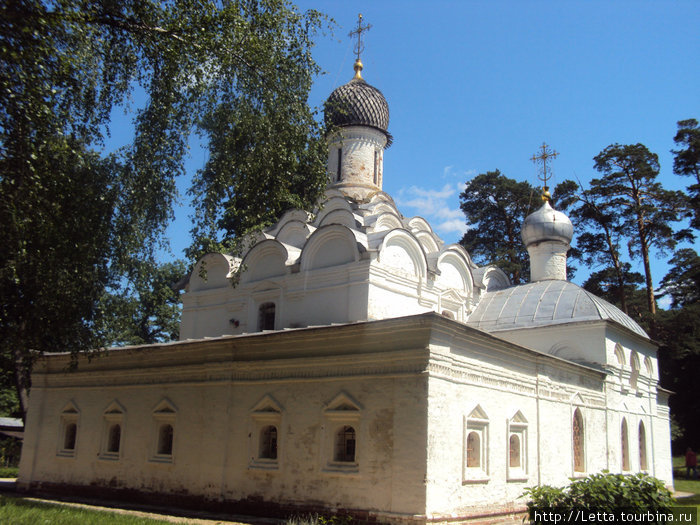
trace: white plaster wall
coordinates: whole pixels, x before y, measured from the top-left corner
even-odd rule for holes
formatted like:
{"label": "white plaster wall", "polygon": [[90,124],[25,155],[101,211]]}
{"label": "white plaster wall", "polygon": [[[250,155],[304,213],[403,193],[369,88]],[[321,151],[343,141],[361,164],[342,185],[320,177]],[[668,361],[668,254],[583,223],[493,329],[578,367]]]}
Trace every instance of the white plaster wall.
{"label": "white plaster wall", "polygon": [[[180,339],[194,339],[231,334],[248,333],[257,331],[258,308],[260,304],[271,301],[275,303],[277,319],[276,329],[314,325],[349,322],[367,319],[367,302],[368,286],[364,272],[368,271],[369,260],[338,266],[288,274],[283,281],[262,281],[241,283],[235,288],[228,284],[225,288],[188,293],[183,298],[183,312]],[[231,318],[239,321],[238,328],[231,323]]]}
{"label": "white plaster wall", "polygon": [[[426,379],[419,376],[390,378],[336,378],[320,381],[259,382],[218,384],[140,385],[129,387],[98,387],[62,390],[46,390],[38,386],[33,390],[26,445],[20,472],[20,484],[25,485],[31,481],[85,485],[95,482],[109,487],[202,496],[213,499],[236,500],[250,498],[285,504],[320,504],[332,508],[362,509],[404,514],[421,514],[424,508],[425,447]],[[326,469],[331,452],[323,439],[337,425],[324,416],[324,406],[343,391],[360,404],[360,420],[356,423],[358,467],[356,472],[334,472]],[[278,440],[279,460],[275,469],[263,469],[251,467],[251,451],[257,441],[250,411],[264,396],[271,396],[282,408]],[[177,408],[173,460],[171,464],[148,461],[156,439],[152,410],[165,397]],[[114,461],[99,458],[103,429],[103,411],[116,398],[125,408],[121,459]],[[60,434],[60,413],[69,400],[80,408],[78,436],[75,458],[63,458],[56,455]]]}
{"label": "white plaster wall", "polygon": [[528,251],[530,258],[530,281],[535,282],[548,279],[567,280],[566,260],[566,254],[568,249],[568,245],[564,243],[551,241],[547,241],[528,246]]}
{"label": "white plaster wall", "polygon": [[368,304],[368,315],[369,319],[383,319],[415,314],[435,310],[437,306],[436,300],[433,304],[427,303],[423,305],[419,303],[415,288],[402,287],[397,285],[389,286],[384,282],[377,282],[373,280],[369,285]]}
{"label": "white plaster wall", "polygon": [[[329,152],[328,171],[330,182],[329,188],[337,188],[351,196],[363,198],[375,191],[381,191],[383,175],[383,153],[386,142],[386,136],[378,130],[363,126],[350,126],[340,130],[329,142]],[[342,147],[341,168],[341,180],[337,181],[338,154]],[[377,183],[374,182],[375,158],[375,151],[377,155]]]}
{"label": "white plaster wall", "polygon": [[231,310],[243,310],[243,304],[238,301],[232,286],[227,282],[225,286],[220,288],[187,293],[182,296],[183,308],[180,330],[180,339],[194,339],[236,333],[229,321],[232,317],[243,319],[241,315],[236,316]]}
{"label": "white plaster wall", "polygon": [[569,323],[563,324],[515,330],[494,332],[497,336],[512,342],[547,353],[553,353],[557,350],[567,348],[566,354],[561,357],[583,363],[606,363],[608,358],[607,353],[605,323]]}
{"label": "white plaster wall", "polygon": [[[646,428],[648,467],[646,471],[670,484],[670,463],[668,423],[650,416],[656,411],[654,398],[639,392],[623,392],[607,380],[605,375],[593,371],[579,372],[562,362],[537,363],[514,354],[505,359],[504,351],[454,343],[449,349],[448,358],[437,366],[429,381],[427,514],[435,517],[486,512],[523,503],[520,497],[525,487],[541,484],[565,486],[571,478],[608,470],[619,473],[621,452],[620,423],[623,416],[628,420],[630,472],[640,472],[638,424],[643,420]],[[487,476],[465,475],[464,464],[466,453],[464,422],[477,405],[488,417],[488,437]],[[527,421],[527,479],[509,479],[508,454],[508,422],[518,410]],[[575,409],[581,410],[584,422],[584,443],[585,473],[575,473],[573,462],[572,422]]]}
{"label": "white plaster wall", "polygon": [[668,397],[666,393],[659,396],[657,407],[657,411],[653,415],[651,423],[654,426],[647,432],[653,441],[650,445],[653,446],[654,453],[653,460],[654,475],[665,482],[667,486],[673,487],[672,464],[671,439],[670,430],[670,414],[668,406]]}

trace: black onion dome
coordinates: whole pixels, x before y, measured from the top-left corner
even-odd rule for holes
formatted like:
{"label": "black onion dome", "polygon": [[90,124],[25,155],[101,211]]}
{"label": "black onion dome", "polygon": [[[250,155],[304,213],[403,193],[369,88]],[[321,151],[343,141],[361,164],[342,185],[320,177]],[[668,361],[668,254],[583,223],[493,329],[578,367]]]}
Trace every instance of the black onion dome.
{"label": "black onion dome", "polygon": [[363,80],[356,77],[349,82],[335,89],[325,103],[324,114],[325,122],[328,127],[342,127],[358,125],[372,127],[379,130],[387,136],[387,147],[392,143],[392,136],[388,133],[389,113],[388,103],[380,91]]}

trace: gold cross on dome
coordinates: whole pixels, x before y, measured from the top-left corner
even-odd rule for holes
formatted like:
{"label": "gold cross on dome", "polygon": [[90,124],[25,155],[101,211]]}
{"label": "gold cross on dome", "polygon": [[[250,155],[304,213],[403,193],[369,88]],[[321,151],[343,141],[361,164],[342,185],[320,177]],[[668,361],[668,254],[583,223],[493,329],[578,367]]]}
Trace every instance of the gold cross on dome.
{"label": "gold cross on dome", "polygon": [[354,51],[356,55],[356,60],[359,61],[360,59],[360,55],[364,48],[362,41],[362,33],[368,31],[372,27],[370,24],[362,25],[363,18],[362,14],[358,14],[358,19],[357,28],[349,33],[348,37],[353,38],[356,34],[357,38],[357,41],[354,48]]}
{"label": "gold cross on dome", "polygon": [[540,164],[539,169],[540,174],[538,178],[543,181],[543,200],[550,200],[551,198],[549,194],[547,183],[551,175],[551,168],[548,174],[548,161],[557,157],[559,153],[551,149],[544,141],[542,145],[539,149],[540,154],[531,156],[531,161],[536,164]]}

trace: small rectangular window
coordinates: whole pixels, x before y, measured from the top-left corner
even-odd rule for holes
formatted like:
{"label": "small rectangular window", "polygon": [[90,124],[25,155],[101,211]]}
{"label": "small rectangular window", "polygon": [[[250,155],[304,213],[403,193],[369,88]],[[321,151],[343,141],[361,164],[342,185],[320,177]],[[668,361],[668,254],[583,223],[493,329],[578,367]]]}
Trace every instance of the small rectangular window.
{"label": "small rectangular window", "polygon": [[267,302],[260,305],[259,309],[259,313],[258,326],[259,331],[268,330],[275,330],[275,314],[276,310],[274,302]]}
{"label": "small rectangular window", "polygon": [[338,147],[338,156],[337,167],[336,180],[338,183],[341,179],[342,156],[342,147]]}
{"label": "small rectangular window", "polygon": [[374,154],[374,173],[373,180],[375,185],[379,184],[378,183],[378,153],[375,149]]}

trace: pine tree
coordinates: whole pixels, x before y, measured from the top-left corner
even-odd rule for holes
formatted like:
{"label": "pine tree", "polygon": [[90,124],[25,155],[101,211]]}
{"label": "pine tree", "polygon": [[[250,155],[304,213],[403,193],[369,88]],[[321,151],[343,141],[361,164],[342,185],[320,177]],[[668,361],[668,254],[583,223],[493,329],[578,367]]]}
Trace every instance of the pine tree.
{"label": "pine tree", "polygon": [[650,262],[652,250],[663,252],[674,249],[678,240],[688,238],[688,231],[674,232],[672,223],[678,221],[685,198],[680,192],[665,190],[658,180],[659,166],[657,155],[651,152],[642,144],[626,145],[612,144],[594,158],[594,168],[603,175],[590,182],[590,195],[601,202],[605,202],[604,210],[608,214],[619,218],[619,231],[626,241],[630,258],[640,258],[644,271],[648,310],[652,315],[656,313],[656,304]]}
{"label": "pine tree", "polygon": [[533,203],[538,205],[539,199],[535,200],[535,190],[528,182],[519,182],[505,176],[497,170],[481,174],[467,182],[465,190],[460,194],[461,208],[465,214],[469,228],[460,242],[478,264],[495,264],[508,275],[513,284],[519,284],[526,281],[529,274],[529,257],[521,238],[521,226],[525,218],[532,211]]}

